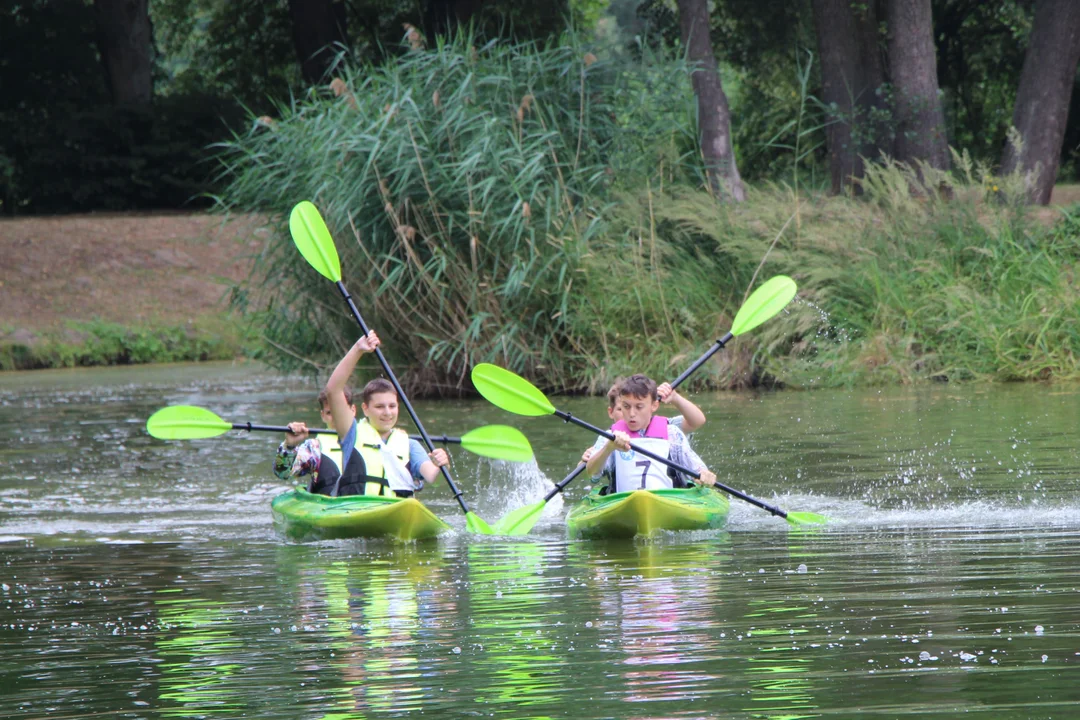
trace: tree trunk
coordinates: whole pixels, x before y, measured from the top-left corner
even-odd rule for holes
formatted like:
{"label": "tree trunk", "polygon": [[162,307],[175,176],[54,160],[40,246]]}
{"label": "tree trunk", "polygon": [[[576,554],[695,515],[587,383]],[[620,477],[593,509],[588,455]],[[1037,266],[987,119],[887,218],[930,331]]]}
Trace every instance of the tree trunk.
{"label": "tree trunk", "polygon": [[1022,137],[1022,146],[1019,150],[1009,143],[1005,147],[1001,170],[1005,175],[1019,169],[1029,175],[1029,197],[1031,202],[1044,205],[1049,203],[1058,170],[1062,145],[1080,53],[1080,4],[1074,0],[1040,0],[1037,5],[1028,48],[1022,70],[1012,122]]}
{"label": "tree trunk", "polygon": [[913,165],[918,161],[924,161],[934,168],[948,170],[950,163],[944,117],[939,91],[931,6],[931,0],[888,0],[887,24],[888,30],[889,72],[894,94],[896,133],[894,152],[896,159]]}
{"label": "tree trunk", "polygon": [[342,0],[289,0],[289,9],[292,22],[294,44],[301,67],[303,79],[309,84],[321,83],[330,69],[339,50],[347,44],[345,4]]}
{"label": "tree trunk", "polygon": [[878,16],[876,2],[872,0],[857,10],[851,0],[812,0],[822,77],[822,101],[833,109],[826,130],[826,140],[833,194],[841,193],[863,175],[863,157],[874,158],[879,155],[883,138],[872,117],[871,110],[882,105],[882,99],[878,92],[884,83],[883,65],[877,36]]}
{"label": "tree trunk", "polygon": [[108,87],[114,103],[120,105],[146,105],[151,102],[153,89],[151,71],[152,49],[152,33],[147,0],[95,0],[94,4],[98,38],[98,48],[102,58]]}
{"label": "tree trunk", "polygon": [[736,201],[745,201],[745,190],[738,171],[731,138],[729,106],[722,85],[711,43],[707,0],[677,0],[682,38],[692,70],[692,83],[697,100],[701,150],[704,158],[708,178],[712,192],[721,198],[727,196]]}

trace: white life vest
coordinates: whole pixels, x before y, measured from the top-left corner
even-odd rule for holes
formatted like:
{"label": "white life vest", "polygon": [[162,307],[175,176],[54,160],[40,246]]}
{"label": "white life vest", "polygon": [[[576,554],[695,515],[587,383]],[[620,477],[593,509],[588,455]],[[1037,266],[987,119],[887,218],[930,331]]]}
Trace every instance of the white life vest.
{"label": "white life vest", "polygon": [[[632,450],[627,451],[615,450],[613,454],[615,469],[615,492],[624,492],[639,489],[668,489],[674,487],[667,466]],[[611,432],[620,431],[630,434],[631,444],[665,458],[669,457],[671,445],[668,434],[668,418],[654,416],[646,429],[644,437],[639,437],[629,431],[625,421],[619,421],[611,427]]]}

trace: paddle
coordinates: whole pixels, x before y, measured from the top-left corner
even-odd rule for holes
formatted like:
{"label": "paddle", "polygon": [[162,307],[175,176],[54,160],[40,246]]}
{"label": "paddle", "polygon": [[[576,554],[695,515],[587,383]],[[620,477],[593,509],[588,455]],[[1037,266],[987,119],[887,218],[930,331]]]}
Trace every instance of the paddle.
{"label": "paddle", "polygon": [[[671,383],[671,388],[675,389],[734,337],[744,334],[777,314],[791,301],[797,290],[795,282],[786,276],[775,276],[763,284],[750,296],[737,313],[731,329]],[[538,520],[546,504],[584,471],[586,464],[580,463],[577,468],[559,483],[539,502],[513,510],[498,520],[492,527],[499,535],[523,535],[528,533]]]}
{"label": "paddle", "polygon": [[[484,363],[474,367],[471,374],[475,388],[491,403],[507,411],[526,416],[554,415],[564,420],[582,427],[610,440],[614,440],[614,435],[566,412],[555,408],[541,391],[523,378],[498,366]],[[805,512],[787,512],[716,481],[715,487],[784,519],[794,525],[825,523],[827,518],[818,514]],[[682,466],[652,452],[631,443],[634,451],[681,473],[700,479],[698,472]]]}
{"label": "paddle", "polygon": [[[311,202],[302,201],[293,208],[290,217],[290,232],[297,248],[302,255],[320,274],[334,282],[365,336],[371,332],[341,280],[340,261],[332,238],[318,210]],[[429,452],[434,450],[434,446],[415,411],[381,351],[376,347],[375,354],[385,374],[397,392],[400,403],[404,406],[420,434],[423,441]],[[456,500],[466,516],[468,530],[481,534],[493,534],[489,524],[469,509],[446,467],[442,466],[440,470]]]}
{"label": "paddle", "polygon": [[[200,407],[190,406],[169,406],[154,413],[147,421],[147,431],[153,436],[160,439],[197,439],[217,437],[231,430],[259,431],[279,433],[289,432],[287,427],[260,425],[249,423],[229,423],[210,411]],[[515,462],[526,462],[533,457],[532,449],[526,437],[517,428],[501,425],[488,425],[473,430],[460,437],[442,435],[430,437],[433,442],[443,444],[460,444],[465,450],[484,457]],[[324,428],[309,428],[308,433],[314,435],[335,435],[335,430]],[[413,439],[420,440],[420,436],[409,436]]]}

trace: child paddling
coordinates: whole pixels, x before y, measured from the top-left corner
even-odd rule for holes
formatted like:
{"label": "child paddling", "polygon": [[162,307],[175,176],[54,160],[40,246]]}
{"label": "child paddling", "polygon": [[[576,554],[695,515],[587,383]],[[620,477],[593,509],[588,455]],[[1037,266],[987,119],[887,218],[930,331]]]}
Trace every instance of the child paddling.
{"label": "child paddling", "polygon": [[631,446],[631,442],[683,466],[696,469],[700,474],[699,483],[710,486],[715,483],[715,474],[708,470],[697,454],[690,448],[683,430],[667,418],[654,415],[659,406],[658,389],[654,381],[638,373],[626,379],[617,385],[618,402],[614,411],[609,409],[609,414],[614,420],[616,411],[622,416],[610,428],[616,439],[598,438],[587,461],[586,472],[595,477],[606,473],[612,477],[606,492],[621,492],[636,489],[658,489],[689,486],[687,480],[659,463],[637,455]]}
{"label": "child paddling", "polygon": [[[707,418],[697,405],[682,396],[672,388],[670,383],[664,382],[656,388],[657,398],[663,403],[671,403],[679,410],[681,414],[668,419],[669,425],[679,428],[684,434],[689,435],[704,425]],[[619,399],[620,378],[609,389],[607,396],[608,403],[607,412],[612,423],[620,422],[623,418],[622,410]],[[581,462],[587,462],[595,451],[595,446],[591,446],[583,452]]]}
{"label": "child paddling", "polygon": [[[380,343],[375,331],[356,341],[334,370],[320,398],[326,399],[324,416],[338,434],[340,453],[337,463],[327,453],[318,453],[317,440],[305,440],[306,428],[297,423],[289,425],[296,435],[287,436],[285,444],[298,439],[307,452],[297,451],[290,472],[292,476],[311,473],[315,476],[309,486],[311,492],[333,496],[356,495],[394,495],[406,498],[437,478],[440,467],[449,463],[447,452],[440,448],[428,454],[418,442],[410,439],[405,431],[395,427],[398,417],[398,397],[393,385],[383,378],[370,381],[361,392],[363,420],[357,423],[355,405],[346,387],[360,357],[378,347]],[[332,461],[326,468],[322,467],[328,458]]]}

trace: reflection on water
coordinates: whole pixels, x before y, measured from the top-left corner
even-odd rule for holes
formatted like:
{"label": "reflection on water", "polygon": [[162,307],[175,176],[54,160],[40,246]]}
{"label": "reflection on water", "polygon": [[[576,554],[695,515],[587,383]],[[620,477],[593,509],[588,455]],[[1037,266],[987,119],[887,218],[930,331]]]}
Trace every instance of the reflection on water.
{"label": "reflection on water", "polygon": [[[180,366],[89,372],[0,375],[0,702],[5,718],[151,717],[369,718],[402,716],[526,718],[654,718],[979,717],[992,718],[1071,717],[1080,695],[1075,679],[1080,653],[1075,560],[1080,553],[1080,448],[1075,431],[1080,390],[1060,387],[936,388],[698,397],[711,423],[694,437],[702,456],[731,484],[787,508],[828,513],[835,521],[824,529],[798,530],[734,501],[728,531],[663,535],[649,542],[567,542],[556,503],[530,537],[514,540],[452,534],[436,542],[401,546],[375,542],[285,543],[273,533],[268,500],[285,487],[268,473],[277,438],[243,433],[193,443],[164,443],[145,436],[142,423],[155,408],[174,403],[205,405],[227,418],[278,424],[312,417],[313,386],[237,368]],[[432,433],[459,434],[489,422],[522,427],[537,450],[537,466],[511,468],[454,451],[455,475],[480,514],[489,520],[540,495],[571,468],[589,439],[577,429],[542,418],[517,420],[481,403],[417,403]],[[460,529],[464,521],[445,487],[425,489],[424,500]],[[573,397],[563,404],[587,420],[602,422],[603,404]],[[588,489],[581,481],[569,490],[567,505]]]}

